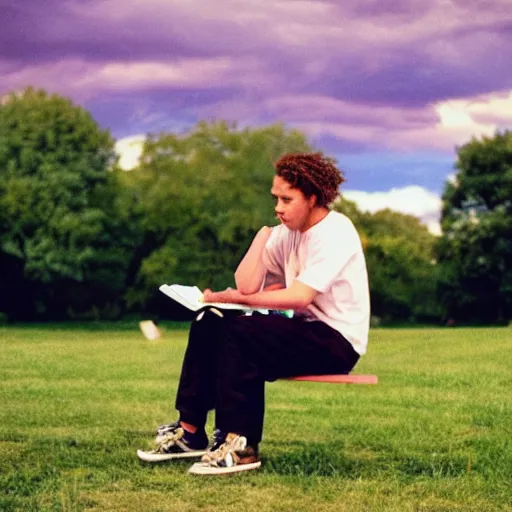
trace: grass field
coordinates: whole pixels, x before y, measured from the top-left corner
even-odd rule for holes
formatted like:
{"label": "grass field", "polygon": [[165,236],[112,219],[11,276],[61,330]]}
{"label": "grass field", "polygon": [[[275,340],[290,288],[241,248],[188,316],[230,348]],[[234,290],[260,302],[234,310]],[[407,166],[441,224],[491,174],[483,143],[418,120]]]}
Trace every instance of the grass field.
{"label": "grass field", "polygon": [[372,330],[369,353],[359,362],[357,373],[377,373],[380,379],[378,386],[353,386],[279,381],[267,386],[267,411],[265,437],[261,447],[263,466],[259,472],[216,478],[188,476],[186,461],[143,466],[134,455],[137,448],[148,448],[156,425],[174,419],[174,396],[187,334],[186,330],[167,327],[160,342],[145,341],[136,326],[86,325],[0,327],[1,422],[0,427],[0,511],[203,511],[473,511],[512,510],[512,329],[430,329]]}

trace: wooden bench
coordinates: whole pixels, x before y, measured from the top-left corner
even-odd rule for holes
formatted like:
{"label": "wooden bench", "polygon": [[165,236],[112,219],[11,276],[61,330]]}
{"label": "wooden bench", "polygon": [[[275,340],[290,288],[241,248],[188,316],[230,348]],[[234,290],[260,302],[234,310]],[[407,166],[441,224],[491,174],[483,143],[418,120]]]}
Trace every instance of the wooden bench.
{"label": "wooden bench", "polygon": [[289,377],[282,380],[317,382],[329,383],[344,384],[367,384],[374,385],[378,383],[378,378],[376,375],[348,374],[336,374],[332,375],[317,375],[303,376]]}

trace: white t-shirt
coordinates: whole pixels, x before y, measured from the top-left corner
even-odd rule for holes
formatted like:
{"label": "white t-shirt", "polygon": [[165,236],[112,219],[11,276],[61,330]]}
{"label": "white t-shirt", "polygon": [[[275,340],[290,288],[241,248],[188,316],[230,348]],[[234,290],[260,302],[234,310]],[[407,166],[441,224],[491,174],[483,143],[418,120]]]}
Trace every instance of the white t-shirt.
{"label": "white t-shirt", "polygon": [[297,280],[320,292],[306,309],[294,312],[297,315],[305,316],[308,320],[321,320],[339,332],[351,343],[358,354],[363,355],[366,351],[368,340],[370,305],[368,279],[364,254],[359,236],[352,222],[345,215],[331,210],[326,217],[303,233],[297,230],[290,230],[284,225],[275,226],[263,252],[263,260],[267,273],[266,282],[281,282],[287,287]]}

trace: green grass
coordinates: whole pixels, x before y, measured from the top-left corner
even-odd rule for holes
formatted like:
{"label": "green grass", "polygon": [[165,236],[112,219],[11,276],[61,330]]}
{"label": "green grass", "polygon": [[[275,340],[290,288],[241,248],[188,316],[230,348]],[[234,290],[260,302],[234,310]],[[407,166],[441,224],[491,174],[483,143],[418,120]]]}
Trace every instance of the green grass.
{"label": "green grass", "polygon": [[203,478],[187,475],[187,461],[145,466],[135,456],[136,449],[149,447],[156,425],[174,418],[174,396],[187,334],[186,330],[168,326],[161,341],[149,342],[143,338],[135,325],[102,325],[89,327],[66,325],[0,327],[0,511],[6,511],[210,511],[467,511],[512,510],[512,331],[508,329],[413,329],[372,331],[369,354],[361,359],[356,372],[379,374],[378,386],[351,386],[280,381],[267,386],[267,411],[265,437],[261,447],[263,466],[259,472],[216,478]]}

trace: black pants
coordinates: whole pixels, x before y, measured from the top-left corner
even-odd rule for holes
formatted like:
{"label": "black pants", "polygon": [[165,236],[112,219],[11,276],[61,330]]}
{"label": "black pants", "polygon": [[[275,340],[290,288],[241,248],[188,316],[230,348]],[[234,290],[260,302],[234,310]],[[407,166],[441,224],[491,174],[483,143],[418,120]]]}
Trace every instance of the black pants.
{"label": "black pants", "polygon": [[200,427],[204,426],[209,410],[216,409],[216,427],[225,432],[234,432],[245,436],[252,445],[258,444],[262,437],[264,413],[264,383],[285,377],[318,374],[349,373],[360,358],[352,346],[340,333],[321,321],[307,322],[299,317],[290,318],[280,315],[225,316],[221,318],[208,310],[202,317],[192,323],[176,399],[176,408],[179,412],[181,420]]}

